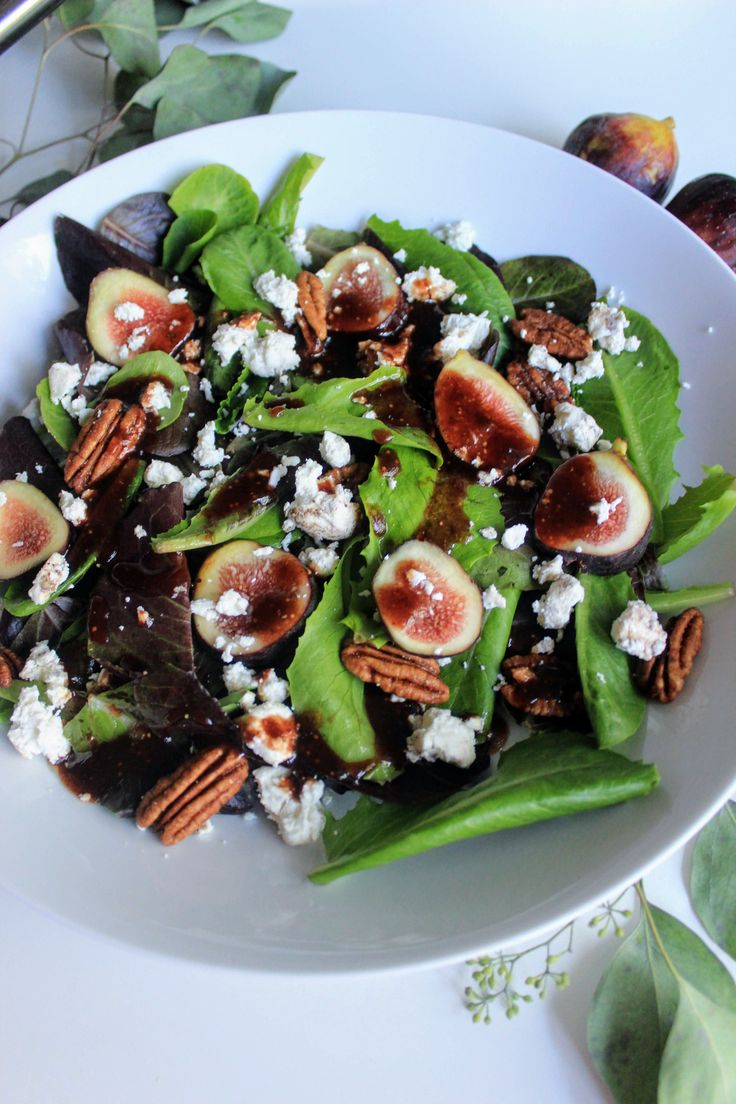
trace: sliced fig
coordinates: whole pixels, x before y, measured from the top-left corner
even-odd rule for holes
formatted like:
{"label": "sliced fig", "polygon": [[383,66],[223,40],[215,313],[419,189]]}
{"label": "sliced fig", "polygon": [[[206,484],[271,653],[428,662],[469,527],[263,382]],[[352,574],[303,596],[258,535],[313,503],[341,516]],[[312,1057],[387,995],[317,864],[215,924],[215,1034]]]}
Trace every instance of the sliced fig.
{"label": "sliced fig", "polygon": [[477,639],[482,628],[483,608],[480,590],[458,562],[435,545],[425,541],[411,540],[402,545],[382,562],[373,580],[373,591],[380,615],[393,640],[408,652],[419,655],[450,656],[467,650]]}
{"label": "sliced fig", "polygon": [[13,480],[2,480],[0,486],[0,579],[6,580],[14,578],[45,562],[52,553],[62,551],[66,546],[69,534],[69,527],[56,505],[41,491],[30,483]]}
{"label": "sliced fig", "polygon": [[558,467],[551,477],[535,509],[534,524],[536,540],[549,552],[562,554],[564,559],[577,561],[593,574],[605,575],[618,573],[634,565],[644,553],[652,526],[652,505],[647,491],[627,461],[613,451],[601,451],[573,457]]}
{"label": "sliced fig", "polygon": [[540,437],[539,423],[530,407],[499,372],[464,351],[460,351],[445,364],[437,379],[433,396],[438,427],[449,449],[461,459],[485,470],[495,469],[501,473],[508,473],[533,457],[539,445]]}
{"label": "sliced fig", "polygon": [[121,366],[132,357],[145,352],[158,351],[171,354],[190,336],[195,325],[195,314],[186,302],[171,302],[167,288],[133,270],[121,268],[109,268],[98,274],[91,283],[86,319],[86,331],[89,340],[98,355],[111,364]]}
{"label": "sliced fig", "polygon": [[327,326],[330,331],[367,335],[386,336],[396,333],[406,320],[407,314],[406,300],[400,286],[397,270],[382,252],[364,243],[360,243],[340,252],[330,259],[319,274],[325,290],[327,310]]}
{"label": "sliced fig", "polygon": [[312,576],[305,566],[292,554],[245,540],[234,540],[223,545],[209,555],[202,565],[195,585],[193,611],[196,628],[204,641],[221,651],[228,651],[231,656],[246,656],[253,658],[266,654],[298,629],[309,612],[313,595]]}

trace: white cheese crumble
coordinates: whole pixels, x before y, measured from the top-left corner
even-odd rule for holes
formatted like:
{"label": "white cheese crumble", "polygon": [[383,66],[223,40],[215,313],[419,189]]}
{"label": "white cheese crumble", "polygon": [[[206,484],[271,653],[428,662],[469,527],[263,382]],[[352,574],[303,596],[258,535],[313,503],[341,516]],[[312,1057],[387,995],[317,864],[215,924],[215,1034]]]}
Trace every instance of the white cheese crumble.
{"label": "white cheese crumble", "polygon": [[56,763],[63,759],[70,751],[70,745],[63,732],[61,717],[53,710],[52,706],[41,701],[37,686],[29,686],[22,689],[11,716],[8,737],[15,749],[23,756],[29,759],[37,755],[44,755],[51,763]]}
{"label": "white cheese crumble", "polygon": [[562,629],[568,624],[573,609],[585,596],[584,588],[577,578],[563,573],[559,578],[553,581],[548,591],[538,600],[532,603],[532,609],[537,615],[538,623],[545,629]]}
{"label": "white cheese crumble", "polygon": [[456,291],[457,285],[453,280],[444,277],[440,270],[435,266],[422,266],[417,269],[406,274],[402,283],[402,289],[410,301],[433,301],[440,302],[446,300]]}
{"label": "white cheese crumble", "polygon": [[132,353],[136,353],[145,343],[150,331],[148,326],[143,325],[134,329],[125,342],[118,348],[118,356],[123,360],[127,360]]}
{"label": "white cheese crumble", "polygon": [[88,369],[84,379],[84,385],[88,387],[95,387],[106,381],[118,370],[116,366],[100,361],[95,360]]}
{"label": "white cheese crumble", "polygon": [[190,605],[190,611],[195,617],[199,617],[209,622],[215,622],[218,618],[218,613],[215,607],[215,603],[212,599],[206,598],[200,598],[192,601]]}
{"label": "white cheese crumble", "polygon": [[292,710],[283,704],[266,702],[252,707],[247,713],[244,726],[244,736],[247,746],[265,762],[271,766],[278,766],[293,757],[296,751],[297,731]]}
{"label": "white cheese crumble", "polygon": [[69,395],[65,395],[60,401],[61,406],[69,415],[77,420],[83,426],[93,413],[92,408],[88,407],[86,399],[81,395],[73,398]]}
{"label": "white cheese crumble", "polygon": [[325,784],[320,780],[305,780],[298,790],[295,777],[286,768],[275,766],[257,768],[254,773],[261,802],[269,818],[276,823],[279,833],[284,842],[290,845],[303,845],[319,839],[324,825],[325,817],[320,804]]}
{"label": "white cheese crumble", "polygon": [[532,646],[531,651],[534,654],[550,654],[554,652],[555,642],[553,638],[545,635],[542,639]]}
{"label": "white cheese crumble", "polygon": [[78,365],[61,361],[52,363],[48,371],[48,379],[51,402],[58,406],[62,399],[70,395],[81,380],[82,374]]}
{"label": "white cheese crumble", "polygon": [[605,524],[615,512],[617,508],[624,499],[620,496],[610,501],[603,497],[597,502],[589,506],[589,510],[595,517],[597,525]]}
{"label": "white cheese crumble", "polygon": [[405,248],[401,248],[393,254],[394,258],[402,264],[406,261],[407,257],[407,252]]}
{"label": "white cheese crumble", "polygon": [[434,236],[451,247],[460,251],[469,251],[474,242],[476,235],[476,227],[467,220],[460,220],[455,222],[445,224],[439,227],[433,232]]}
{"label": "white cheese crumble", "polygon": [[215,439],[216,429],[214,420],[206,423],[199,431],[197,437],[197,443],[192,452],[193,459],[204,468],[212,468],[222,463],[226,454],[224,449],[216,446]]}
{"label": "white cheese crumble", "polygon": [[606,684],[607,681],[605,676],[603,672],[597,671],[596,673],[596,677],[601,684]]}
{"label": "white cheese crumble", "polygon": [[440,327],[442,338],[434,347],[435,355],[444,362],[450,360],[458,351],[467,350],[472,353],[478,351],[489,336],[491,324],[486,311],[479,315],[473,314],[452,313],[444,316],[441,322]]}
{"label": "white cheese crumble", "polygon": [[554,419],[549,428],[549,432],[564,457],[570,449],[580,452],[588,452],[592,450],[601,436],[603,431],[593,418],[580,407],[568,402],[562,402],[556,406]]}
{"label": "white cheese crumble", "polygon": [[4,506],[7,502],[7,495],[4,491],[0,491],[0,507]]}
{"label": "white cheese crumble", "polygon": [[20,482],[27,483],[28,481],[28,476],[26,471],[22,471],[15,474],[15,480]]}
{"label": "white cheese crumble", "polygon": [[313,258],[311,253],[305,245],[307,236],[305,228],[295,228],[285,239],[285,245],[297,262],[304,268],[309,267],[312,263]]}
{"label": "white cheese crumble", "polygon": [[46,641],[42,641],[34,646],[28,656],[20,672],[20,678],[30,681],[44,683],[46,690],[46,696],[51,705],[56,709],[60,709],[71,698],[71,693],[68,687],[68,678],[67,673],[57,653],[51,649]]}
{"label": "white cheese crumble", "polygon": [[193,473],[181,480],[183,491],[183,497],[185,505],[190,505],[207,485],[207,481],[199,475]]}
{"label": "white cheese crumble", "polygon": [[519,523],[506,529],[501,539],[501,543],[503,547],[509,550],[515,550],[521,547],[525,541],[528,530],[527,524]]}
{"label": "white cheese crumble", "polygon": [[473,727],[461,719],[452,715],[449,710],[432,707],[423,713],[410,718],[412,732],[407,742],[407,759],[411,762],[422,760],[433,762],[439,760],[465,768],[469,767],[475,760],[475,733]]}
{"label": "white cheese crumble", "polygon": [[339,554],[334,545],[324,547],[309,547],[302,550],[297,558],[316,575],[324,578],[333,574],[339,561]]}
{"label": "white cheese crumble", "polygon": [[640,340],[634,336],[627,338],[624,332],[631,322],[620,308],[608,306],[605,302],[598,301],[592,304],[586,325],[589,333],[601,348],[613,355],[618,355],[624,351],[628,352],[635,351],[640,347]]}
{"label": "white cheese crumble", "polygon": [[116,320],[126,322],[132,322],[141,321],[145,316],[145,310],[138,304],[132,301],[124,301],[117,304],[114,309],[114,316]]}
{"label": "white cheese crumble", "polygon": [[223,663],[232,663],[234,659],[234,654],[233,649],[238,648],[249,649],[255,642],[255,637],[248,635],[242,635],[234,637],[229,637],[222,635],[216,637],[214,644],[215,649],[221,652],[221,656]]}
{"label": "white cheese crumble", "polygon": [[351,455],[350,445],[343,437],[326,429],[319,446],[320,455],[329,466],[337,468],[346,466],[350,463]]}
{"label": "white cheese crumble", "polygon": [[144,627],[149,628],[153,625],[154,621],[153,617],[149,613],[143,606],[139,605],[136,608],[136,614],[138,622]]}
{"label": "white cheese crumble", "polygon": [[541,561],[532,568],[532,575],[535,580],[543,585],[547,584],[561,577],[563,573],[563,563],[562,556],[559,554],[549,560]]}
{"label": "white cheese crumble", "polygon": [[336,541],[345,539],[353,534],[359,522],[358,506],[353,502],[351,490],[339,483],[333,493],[320,490],[317,483],[322,473],[321,464],[308,459],[295,470],[295,498],[285,504],[284,511],[286,521],[285,528],[298,528],[317,541]]}
{"label": "white cheese crumble", "polygon": [[75,496],[67,490],[62,490],[59,495],[59,507],[64,518],[74,526],[78,526],[83,524],[87,521],[88,511],[87,504],[80,498]]}
{"label": "white cheese crumble", "polygon": [[261,674],[258,679],[257,695],[260,701],[266,703],[284,703],[289,696],[289,687],[287,681],[278,677],[275,670],[271,668]]}
{"label": "white cheese crumble", "polygon": [[299,356],[296,350],[296,337],[292,334],[272,330],[260,338],[255,325],[248,328],[228,323],[224,323],[217,328],[212,340],[212,347],[220,359],[222,364],[227,364],[236,353],[240,354],[244,363],[248,366],[253,374],[262,378],[270,378],[280,376],[296,368],[299,363]]}
{"label": "white cheese crumble", "polygon": [[547,371],[555,376],[559,375],[563,367],[561,362],[556,358],[550,354],[545,346],[533,344],[530,347],[528,354],[528,363],[533,367]]}
{"label": "white cheese crumble", "polygon": [[483,608],[488,611],[498,608],[506,608],[506,599],[496,586],[492,584],[482,592],[482,600]]}
{"label": "white cheese crumble", "polygon": [[170,290],[168,296],[169,302],[173,304],[182,304],[187,302],[188,298],[188,289],[181,287]]}
{"label": "white cheese crumble", "polygon": [[659,621],[656,613],[646,602],[639,600],[628,601],[626,608],[613,622],[611,628],[611,637],[618,648],[628,654],[643,660],[653,659],[664,651],[667,641],[667,634]]}
{"label": "white cheese crumble", "polygon": [[199,381],[199,389],[203,394],[207,402],[214,403],[215,400],[210,380],[203,376]]}
{"label": "white cheese crumble", "polygon": [[240,661],[224,667],[222,674],[225,685],[229,693],[251,690],[255,689],[257,682],[255,672]]}
{"label": "white cheese crumble", "polygon": [[583,359],[574,363],[574,370],[570,382],[576,385],[581,385],[591,379],[599,378],[604,375],[604,366],[602,358],[602,354],[600,350],[593,350]]}
{"label": "white cheese crumble", "polygon": [[183,481],[183,476],[181,470],[173,464],[162,460],[157,459],[150,462],[146,468],[144,474],[144,480],[147,486],[154,488],[162,487],[174,483]]}
{"label": "white cheese crumble", "polygon": [[148,413],[157,413],[162,410],[170,408],[171,404],[171,391],[161,380],[154,380],[147,384],[140,397],[140,403],[144,411]]}
{"label": "white cheese crumble", "polygon": [[37,573],[28,592],[29,599],[38,605],[45,605],[56,590],[69,577],[69,566],[65,556],[56,551],[46,560]]}
{"label": "white cheese crumble", "polygon": [[283,275],[277,275],[273,269],[269,270],[256,278],[253,283],[254,289],[259,296],[272,304],[279,309],[286,324],[291,325],[294,321],[298,312],[298,288],[296,282]]}
{"label": "white cheese crumble", "polygon": [[478,473],[477,482],[479,486],[491,486],[498,482],[502,474],[499,470],[492,468],[487,471],[481,471]]}
{"label": "white cheese crumble", "polygon": [[479,535],[485,539],[490,540],[495,540],[498,535],[497,531],[493,526],[489,526],[479,529]]}
{"label": "white cheese crumble", "polygon": [[434,584],[428,578],[425,572],[410,567],[406,574],[407,581],[413,589],[420,590],[428,595],[432,595],[434,591]]}
{"label": "white cheese crumble", "polygon": [[217,600],[215,607],[217,613],[224,616],[236,617],[245,615],[249,610],[251,603],[247,596],[232,588],[223,592]]}
{"label": "white cheese crumble", "polygon": [[134,529],[134,536],[139,539],[143,539],[147,536],[147,532],[145,528],[141,525],[137,524]]}

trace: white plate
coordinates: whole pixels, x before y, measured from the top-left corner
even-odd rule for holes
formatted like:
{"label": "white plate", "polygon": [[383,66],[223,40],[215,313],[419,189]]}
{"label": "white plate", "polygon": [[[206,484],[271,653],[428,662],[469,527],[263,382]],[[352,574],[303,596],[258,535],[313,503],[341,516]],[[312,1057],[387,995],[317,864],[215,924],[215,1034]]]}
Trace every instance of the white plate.
{"label": "white plate", "polygon": [[[528,940],[625,886],[682,844],[724,802],[736,780],[736,681],[733,676],[734,609],[732,604],[709,609],[706,641],[695,678],[675,706],[650,709],[646,733],[633,750],[661,768],[662,785],[651,797],[622,806],[471,841],[316,888],[304,876],[320,857],[320,848],[290,849],[277,842],[269,824],[219,817],[215,832],[167,852],[152,835],[74,799],[40,762],[28,763],[0,743],[0,883],[52,914],[148,950],[219,965],[276,972],[322,973],[385,969],[451,961],[486,948]],[[588,267],[602,289],[613,283],[666,333],[693,388],[683,394],[685,442],[678,451],[679,468],[689,483],[700,479],[700,463],[736,464],[733,365],[736,342],[736,279],[713,252],[660,207],[610,176],[570,156],[517,136],[451,120],[366,112],[313,112],[221,124],[145,147],[71,182],[20,215],[0,231],[0,320],[4,417],[23,406],[54,354],[50,323],[72,305],[56,265],[51,229],[53,216],[62,212],[93,226],[114,203],[137,191],[171,187],[191,169],[213,160],[229,164],[245,174],[262,196],[290,158],[307,149],[326,155],[325,163],[307,190],[299,222],[354,228],[371,212],[418,227],[466,217],[477,226],[479,243],[500,259],[530,253],[567,254]],[[710,582],[733,575],[733,524],[671,571],[673,581]]]}

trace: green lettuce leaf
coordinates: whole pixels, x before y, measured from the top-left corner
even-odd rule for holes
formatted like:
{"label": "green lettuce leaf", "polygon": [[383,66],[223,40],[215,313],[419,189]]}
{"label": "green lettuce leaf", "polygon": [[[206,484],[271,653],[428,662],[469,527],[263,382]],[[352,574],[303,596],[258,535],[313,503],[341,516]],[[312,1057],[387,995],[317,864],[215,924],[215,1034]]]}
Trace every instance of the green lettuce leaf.
{"label": "green lettuce leaf", "polygon": [[126,684],[115,689],[97,694],[90,694],[85,705],[64,726],[64,734],[75,752],[82,753],[89,751],[97,744],[113,741],[130,730],[136,722],[134,689],[132,684]]}
{"label": "green lettuce leaf", "polygon": [[495,699],[494,687],[507,647],[513,619],[520,594],[518,590],[511,587],[501,590],[506,602],[505,608],[496,608],[486,614],[480,637],[471,649],[455,657],[441,669],[441,678],[450,687],[450,696],[446,704],[452,713],[459,716],[479,716],[482,723],[481,733],[485,735],[490,727]]}
{"label": "green lettuce leaf", "polygon": [[458,293],[467,296],[462,306],[457,308],[462,313],[480,314],[486,310],[493,326],[499,333],[499,346],[496,360],[502,361],[510,349],[510,339],[504,319],[516,317],[513,303],[502,283],[490,268],[470,253],[456,250],[435,238],[429,231],[422,229],[405,229],[398,221],[386,222],[374,215],[368,219],[367,226],[376,233],[393,253],[403,248],[406,252],[405,266],[412,271],[422,265],[438,267],[443,275],[456,283]]}
{"label": "green lettuce leaf", "polygon": [[736,506],[736,478],[719,465],[705,467],[706,477],[697,487],[685,487],[684,493],[673,503],[665,507],[662,513],[662,534],[656,551],[660,563],[668,563],[695,547],[703,541],[724,522]]}
{"label": "green lettuce leaf", "polygon": [[79,428],[76,422],[59,403],[53,403],[51,399],[48,377],[44,377],[36,387],[36,394],[39,404],[41,421],[50,435],[65,451],[69,451],[79,432]]}
{"label": "green lettuce leaf", "polygon": [[291,253],[274,232],[262,226],[243,225],[219,235],[206,245],[201,256],[201,264],[204,276],[213,293],[221,300],[225,307],[232,311],[259,311],[268,316],[273,314],[274,306],[258,296],[253,287],[253,281],[268,270],[294,278],[300,269]]}
{"label": "green lettuce leaf", "polygon": [[189,389],[191,376],[171,357],[159,350],[140,354],[131,358],[107,380],[102,394],[108,397],[113,396],[120,390],[127,391],[131,383],[140,383],[141,387],[150,381],[159,380],[169,383],[170,405],[158,412],[157,430],[162,430],[176,421],[182,412]]}
{"label": "green lettuce leaf", "polygon": [[549,733],[528,738],[503,755],[496,775],[431,807],[418,809],[374,803],[364,796],[353,809],[339,820],[329,815],[323,837],[328,861],[309,874],[313,882],[324,884],[342,876],[462,840],[497,831],[622,802],[649,793],[660,780],[655,766],[630,761],[617,753],[593,749],[575,733]]}
{"label": "green lettuce leaf", "polygon": [[672,591],[645,591],[645,601],[660,615],[669,615],[678,613],[692,606],[700,607],[706,605],[732,599],[735,593],[734,585],[730,581],[700,586],[683,588]]}
{"label": "green lettuce leaf", "polygon": [[480,570],[487,559],[493,552],[497,540],[481,536],[480,530],[486,528],[494,528],[500,537],[506,527],[501,509],[500,496],[494,487],[487,487],[471,483],[467,488],[462,508],[472,524],[469,538],[464,542],[456,544],[450,553],[472,577],[476,578],[476,567]]}
{"label": "green lettuce leaf", "polygon": [[[152,539],[152,548],[156,553],[177,552],[217,545],[233,539],[246,539],[274,546],[281,544],[285,535],[282,527],[280,507],[273,502],[259,501],[245,509],[237,505],[237,495],[233,493],[243,475],[242,469],[218,486],[208,497],[204,504],[195,514]],[[235,504],[229,511],[222,513],[218,507],[218,501],[231,497]]]}
{"label": "green lettuce leaf", "polygon": [[180,183],[170,197],[169,205],[178,217],[171,226],[163,243],[163,262],[166,267],[182,273],[195,261],[208,241],[220,234],[242,225],[255,223],[259,207],[258,198],[247,179],[226,165],[210,164],[195,170]]}
{"label": "green lettuce leaf", "polygon": [[312,265],[318,267],[323,265],[335,254],[356,244],[360,241],[360,236],[357,232],[340,230],[317,225],[311,229],[307,237],[305,245],[312,257]]}
{"label": "green lettuce leaf", "polygon": [[282,237],[290,233],[294,230],[302,193],[323,161],[323,157],[309,153],[304,153],[291,164],[277,184],[273,192],[265,202],[258,218],[258,223]]}
{"label": "green lettuce leaf", "polygon": [[559,256],[540,256],[532,255],[505,261],[500,268],[508,292],[516,309],[529,308],[546,309],[549,303],[553,303],[552,309],[576,322],[586,319],[591,303],[596,297],[596,284],[586,269],[568,258]]}

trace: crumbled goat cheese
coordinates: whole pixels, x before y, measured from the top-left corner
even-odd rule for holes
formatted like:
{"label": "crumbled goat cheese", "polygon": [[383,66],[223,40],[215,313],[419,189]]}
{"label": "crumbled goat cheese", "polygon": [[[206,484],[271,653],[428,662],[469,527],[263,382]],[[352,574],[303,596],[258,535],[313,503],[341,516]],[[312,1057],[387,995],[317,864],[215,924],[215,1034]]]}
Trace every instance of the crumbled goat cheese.
{"label": "crumbled goat cheese", "polygon": [[597,502],[589,506],[589,511],[595,515],[597,525],[601,525],[607,522],[610,516],[614,514],[617,508],[624,499],[620,496],[610,501],[604,497]]}
{"label": "crumbled goat cheese", "polygon": [[170,408],[171,404],[171,391],[163,382],[156,380],[146,385],[140,397],[140,403],[144,411],[148,413],[157,413],[162,410]]}
{"label": "crumbled goat cheese", "polygon": [[28,481],[28,476],[26,471],[22,471],[15,474],[15,480],[20,482],[27,483]]}
{"label": "crumbled goat cheese", "polygon": [[434,353],[445,363],[461,350],[467,350],[472,353],[478,351],[487,339],[491,329],[491,322],[484,311],[481,315],[456,313],[446,315],[441,319],[440,328],[442,339],[434,346]]}
{"label": "crumbled goat cheese", "polygon": [[622,352],[636,351],[640,345],[639,339],[635,337],[626,338],[624,331],[630,324],[629,320],[621,309],[617,307],[609,307],[605,302],[599,301],[593,303],[586,323],[589,334],[601,347],[612,355],[618,355]]}
{"label": "crumbled goat cheese", "polygon": [[502,546],[509,550],[515,550],[521,547],[525,541],[528,530],[527,524],[519,523],[506,529],[501,539]]}
{"label": "crumbled goat cheese", "polygon": [[303,845],[319,839],[325,819],[320,803],[324,790],[324,783],[320,780],[307,780],[299,787],[296,778],[285,767],[267,766],[256,769],[254,773],[261,802],[267,814],[276,824],[280,835],[284,842],[290,845]]}
{"label": "crumbled goat cheese", "polygon": [[247,596],[232,588],[223,592],[217,600],[215,607],[217,614],[232,617],[244,616],[249,610],[251,603]]}
{"label": "crumbled goat cheese", "polygon": [[407,257],[407,252],[405,248],[401,248],[393,254],[394,258],[402,264],[406,261]]}
{"label": "crumbled goat cheese", "polygon": [[132,301],[126,301],[118,303],[114,309],[114,316],[116,320],[126,322],[134,322],[142,320],[145,316],[145,310],[138,304]]}
{"label": "crumbled goat cheese", "polygon": [[258,557],[265,557],[269,556],[273,554],[273,546],[264,545],[266,546],[261,546],[253,550],[253,556]]}
{"label": "crumbled goat cheese", "polygon": [[350,445],[345,439],[332,431],[326,430],[319,445],[319,452],[325,462],[331,467],[340,468],[349,464],[351,457]]}
{"label": "crumbled goat cheese", "polygon": [[326,547],[309,547],[302,550],[299,554],[298,559],[315,574],[320,577],[327,577],[333,574],[339,561],[339,554],[334,546]]}
{"label": "crumbled goat cheese", "polygon": [[292,528],[297,527],[317,541],[338,541],[351,536],[358,524],[359,518],[358,508],[353,501],[351,491],[342,484],[338,484],[333,493],[318,489],[318,481],[322,473],[321,464],[308,459],[295,470],[295,498],[284,507],[285,518]]}
{"label": "crumbled goat cheese", "polygon": [[60,717],[51,706],[41,701],[37,686],[30,686],[22,688],[11,716],[8,737],[11,743],[22,756],[29,759],[37,755],[44,755],[51,763],[56,763],[63,759],[70,751],[70,744],[64,735],[62,722]]}
{"label": "crumbled goat cheese", "polygon": [[280,331],[274,331],[268,333],[257,341],[253,346],[251,351],[244,357],[253,375],[263,378],[270,378],[280,376],[291,371],[299,365],[300,358],[296,350],[296,339],[294,335]]}
{"label": "crumbled goat cheese", "polygon": [[82,374],[78,365],[64,362],[53,362],[48,371],[48,379],[51,402],[58,406],[62,399],[71,394],[81,380]]}
{"label": "crumbled goat cheese", "polygon": [[445,278],[437,267],[421,265],[418,269],[406,274],[402,283],[402,289],[410,301],[433,301],[440,302],[446,300],[456,291],[457,285],[453,280]]}
{"label": "crumbled goat cheese", "polygon": [[194,616],[199,617],[209,622],[214,622],[218,620],[218,613],[215,606],[215,602],[211,599],[205,598],[200,598],[192,601],[190,605],[190,611]]}
{"label": "crumbled goat cheese", "polygon": [[95,387],[104,382],[108,379],[118,370],[116,366],[100,361],[95,360],[88,369],[84,379],[84,385],[88,387]]}
{"label": "crumbled goat cheese", "polygon": [[4,506],[7,502],[7,494],[4,492],[0,491],[0,507]]}
{"label": "crumbled goat cheese", "polygon": [[147,535],[147,530],[141,525],[139,524],[134,527],[134,536],[139,539],[145,539]]}
{"label": "crumbled goat cheese", "polygon": [[563,574],[553,581],[548,591],[538,600],[532,603],[532,609],[537,615],[538,623],[545,629],[562,629],[568,624],[573,608],[584,599],[585,594],[582,584],[574,576]]}
{"label": "crumbled goat cheese", "polygon": [[305,228],[296,228],[285,239],[286,248],[291,252],[295,260],[304,268],[311,266],[313,258],[311,253],[306,247],[306,239],[307,237]]}
{"label": "crumbled goat cheese", "polygon": [[294,321],[298,312],[298,288],[296,282],[283,275],[277,275],[272,268],[255,279],[253,287],[258,295],[279,309],[286,324],[291,325]]}
{"label": "crumbled goat cheese", "polygon": [[179,304],[186,303],[188,299],[188,289],[181,287],[170,290],[168,294],[168,299],[171,304]]}
{"label": "crumbled goat cheese", "polygon": [[183,482],[183,475],[180,469],[171,463],[157,459],[150,462],[146,468],[144,474],[144,480],[147,486],[154,488],[162,487],[177,482]]}
{"label": "crumbled goat cheese", "polygon": [[478,473],[477,482],[480,486],[490,486],[495,484],[501,477],[502,472],[492,467],[489,471],[481,471]]}
{"label": "crumbled goat cheese", "polygon": [[297,730],[293,712],[289,707],[279,703],[267,702],[250,708],[245,718],[244,735],[247,746],[265,762],[271,766],[278,766],[292,758],[296,750]]}
{"label": "crumbled goat cheese", "polygon": [[270,473],[268,481],[268,486],[272,488],[277,487],[281,480],[287,473],[288,468],[283,464],[279,463],[274,466]]}
{"label": "crumbled goat cheese", "polygon": [[434,585],[428,578],[425,572],[410,567],[406,574],[407,581],[413,589],[420,590],[428,595],[432,595],[435,589]]}
{"label": "crumbled goat cheese", "polygon": [[570,448],[581,452],[587,452],[591,451],[602,434],[602,430],[595,420],[580,407],[568,402],[562,402],[556,406],[554,419],[549,428],[549,432],[564,457]]}
{"label": "crumbled goat cheese", "polygon": [[211,383],[209,379],[203,376],[199,381],[199,389],[203,394],[207,402],[213,403],[215,401]]}
{"label": "crumbled goat cheese", "polygon": [[604,367],[602,358],[602,354],[600,350],[594,350],[583,359],[574,363],[574,372],[571,377],[571,382],[576,385],[581,385],[591,379],[599,378],[604,375]]}
{"label": "crumbled goat cheese", "polygon": [[489,526],[479,529],[479,535],[485,539],[490,540],[495,540],[498,535],[497,531],[493,526]]}
{"label": "crumbled goat cheese", "polygon": [[38,605],[44,605],[55,591],[69,577],[69,566],[67,560],[61,553],[55,552],[43,564],[36,575],[28,592],[29,599]]}
{"label": "crumbled goat cheese", "polygon": [[606,684],[606,678],[605,676],[602,672],[598,671],[596,673],[596,677],[602,684]]}
{"label": "crumbled goat cheese", "polygon": [[78,526],[86,522],[88,514],[87,504],[80,498],[75,496],[70,492],[66,490],[62,490],[59,495],[59,506],[63,517],[74,526]]}
{"label": "crumbled goat cheese", "polygon": [[216,636],[214,644],[215,649],[221,652],[221,656],[223,663],[231,663],[234,659],[233,649],[238,648],[249,649],[255,642],[255,637],[248,635],[242,635],[234,637],[227,637],[223,635]]}
{"label": "crumbled goat cheese", "polygon": [[51,649],[46,641],[42,641],[34,646],[28,656],[20,672],[20,678],[25,680],[44,683],[46,690],[46,696],[51,705],[56,709],[60,709],[71,698],[71,693],[68,687],[68,678],[67,673],[57,653]]}
{"label": "crumbled goat cheese", "polygon": [[272,668],[261,674],[258,680],[257,694],[260,701],[266,703],[284,703],[289,696],[289,687],[287,681],[278,677],[274,669]]}
{"label": "crumbled goat cheese", "polygon": [[667,634],[659,621],[656,613],[646,602],[639,600],[628,601],[626,608],[613,622],[611,628],[611,637],[618,648],[628,654],[643,660],[650,660],[663,653],[667,642]]}
{"label": "crumbled goat cheese", "polygon": [[227,365],[236,354],[245,355],[245,351],[251,347],[258,337],[255,327],[247,328],[230,323],[223,323],[216,329],[212,338],[212,348],[219,358],[223,365]]}
{"label": "crumbled goat cheese", "polygon": [[183,491],[183,497],[185,505],[190,505],[207,485],[207,481],[199,475],[193,473],[181,480]]}
{"label": "crumbled goat cheese", "polygon": [[154,622],[153,618],[143,606],[139,605],[136,609],[136,614],[138,623],[145,627],[150,628]]}
{"label": "crumbled goat cheese", "polygon": [[93,413],[93,408],[88,407],[85,397],[80,395],[73,398],[69,395],[63,397],[60,401],[62,407],[69,415],[77,420],[83,426]]}
{"label": "crumbled goat cheese", "polygon": [[543,345],[538,345],[532,344],[529,350],[528,357],[528,363],[533,367],[547,371],[555,376],[559,375],[563,367],[561,362],[553,356],[549,354],[547,348]]}
{"label": "crumbled goat cheese", "polygon": [[475,760],[475,733],[473,727],[461,719],[452,715],[449,710],[433,707],[426,710],[423,714],[412,716],[409,721],[413,731],[407,742],[407,759],[411,762],[417,762],[422,759],[431,762],[439,760],[465,768],[469,767]]}
{"label": "crumbled goat cheese", "polygon": [[222,463],[226,454],[224,449],[216,446],[215,441],[216,426],[214,421],[208,421],[199,431],[197,437],[197,443],[192,452],[193,459],[204,468],[212,468]]}
{"label": "crumbled goat cheese", "polygon": [[473,224],[465,219],[440,226],[433,232],[434,236],[451,247],[460,251],[469,251],[474,242],[476,235],[476,230]]}
{"label": "crumbled goat cheese", "polygon": [[229,693],[251,690],[255,689],[257,682],[256,676],[254,671],[241,662],[236,662],[223,668],[222,676],[226,687]]}
{"label": "crumbled goat cheese", "polygon": [[534,654],[550,654],[554,652],[555,642],[552,637],[546,636],[532,646],[531,651]]}
{"label": "crumbled goat cheese", "polygon": [[563,563],[562,556],[558,554],[554,558],[545,561],[541,561],[532,568],[532,575],[535,580],[543,585],[554,581],[562,576],[563,572]]}
{"label": "crumbled goat cheese", "polygon": [[125,360],[129,358],[131,354],[137,352],[145,343],[146,339],[150,332],[150,328],[144,325],[134,329],[128,337],[126,342],[119,347],[118,352],[120,359]]}
{"label": "crumbled goat cheese", "polygon": [[492,584],[482,592],[482,600],[483,608],[488,611],[498,608],[506,608],[506,599],[496,586]]}
{"label": "crumbled goat cheese", "polygon": [[454,305],[461,306],[466,302],[468,297],[467,294],[461,293],[456,293],[451,296],[451,301]]}

